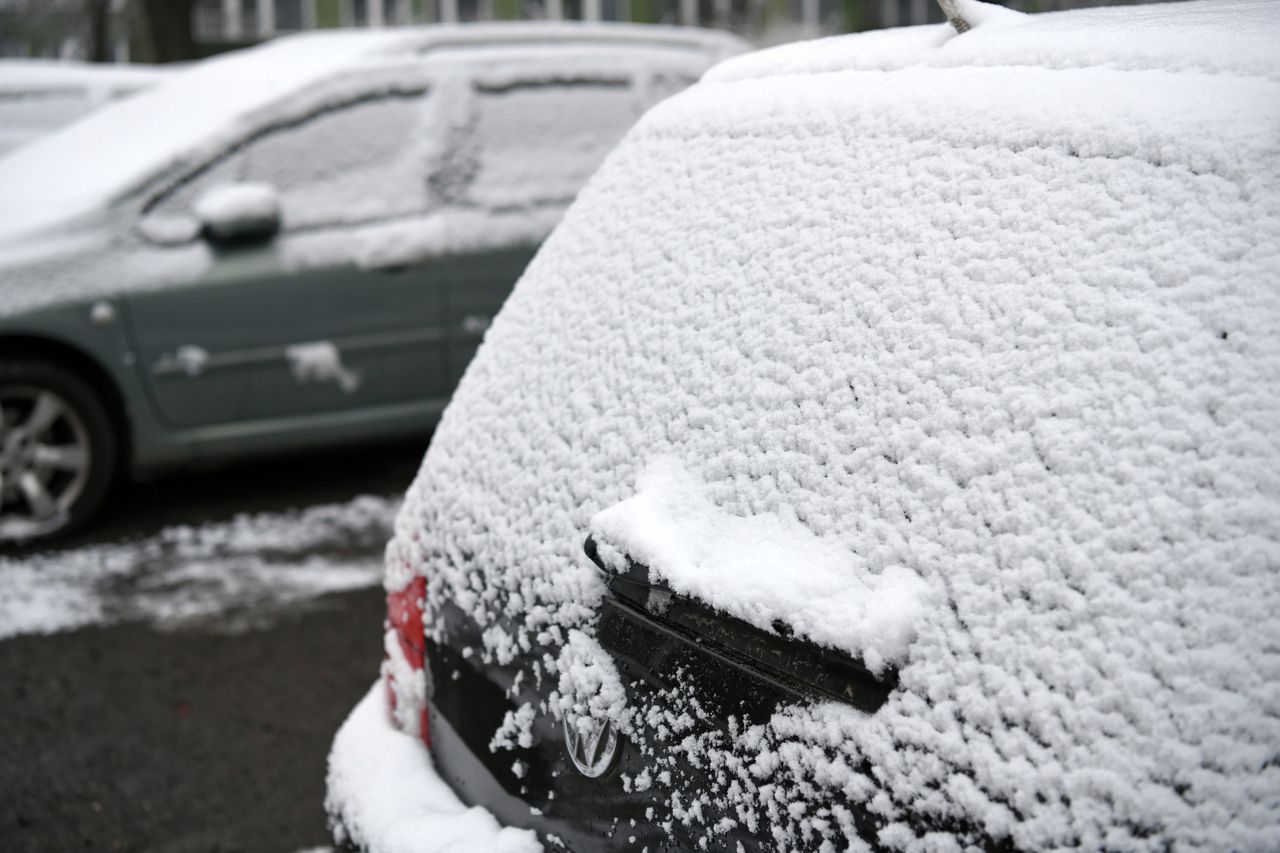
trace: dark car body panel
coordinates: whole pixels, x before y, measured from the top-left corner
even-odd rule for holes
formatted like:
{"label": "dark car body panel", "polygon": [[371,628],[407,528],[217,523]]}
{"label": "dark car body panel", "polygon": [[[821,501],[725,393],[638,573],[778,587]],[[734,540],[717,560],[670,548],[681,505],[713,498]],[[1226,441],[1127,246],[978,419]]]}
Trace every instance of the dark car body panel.
{"label": "dark car body panel", "polygon": [[[572,850],[686,850],[696,847],[700,836],[653,820],[668,796],[657,784],[640,791],[634,780],[653,767],[654,761],[624,737],[613,767],[598,779],[582,776],[569,759],[561,724],[549,713],[538,714],[531,728],[532,746],[522,749],[494,748],[490,738],[523,705],[544,706],[555,683],[519,685],[513,668],[481,661],[469,648],[482,645],[479,628],[456,606],[443,605],[448,642],[429,645],[427,656],[432,751],[438,770],[464,802],[485,806],[505,825],[532,829]],[[780,707],[813,701],[842,701],[871,714],[885,702],[897,683],[893,670],[876,675],[849,657],[793,638],[783,625],[769,633],[672,593],[641,564],[628,560],[625,573],[610,572],[598,558],[594,541],[587,539],[585,550],[603,574],[609,591],[598,607],[597,638],[617,666],[627,693],[628,706],[642,719],[647,708],[669,702],[672,695],[690,696],[706,722],[744,726],[765,721]],[[740,823],[717,838],[726,849],[767,850],[767,826],[752,831]],[[682,771],[694,777],[714,769],[685,767]],[[688,778],[681,787],[695,789],[702,786]],[[716,815],[704,812],[704,823],[715,823]],[[652,744],[663,739],[647,737],[642,742]],[[534,658],[543,650],[535,649],[525,653]]]}

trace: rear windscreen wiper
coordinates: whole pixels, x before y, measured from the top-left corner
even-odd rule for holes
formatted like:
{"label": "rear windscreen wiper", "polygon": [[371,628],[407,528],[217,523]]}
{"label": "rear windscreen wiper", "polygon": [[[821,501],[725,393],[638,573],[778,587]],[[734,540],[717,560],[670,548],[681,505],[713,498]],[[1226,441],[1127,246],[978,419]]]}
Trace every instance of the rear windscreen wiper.
{"label": "rear windscreen wiper", "polygon": [[664,635],[672,641],[694,645],[747,675],[759,679],[796,698],[829,699],[844,702],[871,713],[880,708],[897,685],[897,673],[891,669],[876,675],[851,656],[795,636],[784,622],[776,621],[769,632],[691,599],[677,595],[646,566],[627,558],[625,570],[615,571],[604,564],[593,537],[586,538],[584,551],[598,569],[611,595],[609,603],[636,620],[642,620],[650,632]]}

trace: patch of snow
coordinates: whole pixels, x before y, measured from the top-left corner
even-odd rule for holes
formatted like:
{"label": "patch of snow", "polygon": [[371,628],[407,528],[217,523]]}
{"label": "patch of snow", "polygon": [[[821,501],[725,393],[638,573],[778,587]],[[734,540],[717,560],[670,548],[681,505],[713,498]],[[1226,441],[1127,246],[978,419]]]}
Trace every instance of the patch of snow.
{"label": "patch of snow", "polygon": [[290,273],[351,262],[363,269],[391,268],[423,263],[455,253],[477,252],[514,246],[536,246],[550,233],[563,216],[564,206],[548,205],[511,211],[451,210],[393,222],[378,223],[341,232],[332,229],[288,235],[278,242],[281,263]]}
{"label": "patch of snow", "polygon": [[404,651],[394,629],[384,633],[384,650],[386,655],[381,667],[384,683],[390,684],[396,693],[395,707],[391,712],[400,731],[413,736],[420,736],[421,710],[424,706],[426,694],[426,674],[424,669],[412,666],[405,656]]}
{"label": "patch of snow", "polygon": [[349,502],[316,506],[299,511],[242,515],[225,522],[168,527],[145,539],[49,552],[21,558],[0,558],[0,637],[66,631],[91,625],[141,621],[163,628],[198,626],[230,630],[251,627],[273,611],[330,593],[376,586],[382,578],[376,554],[389,534],[399,501],[385,497],[363,496]]}
{"label": "patch of snow", "polygon": [[569,632],[566,642],[560,651],[557,667],[559,673],[558,696],[550,703],[558,719],[578,719],[584,726],[589,719],[608,720],[617,724],[626,732],[629,728],[625,690],[613,659],[593,637],[581,631],[575,630]]}
{"label": "patch of snow", "polygon": [[534,705],[526,703],[514,711],[507,711],[502,722],[489,743],[489,751],[527,749],[533,746],[532,727],[538,711]]}
{"label": "patch of snow", "polygon": [[286,355],[292,375],[299,383],[316,382],[334,382],[346,393],[352,393],[358,389],[360,384],[360,376],[343,365],[340,353],[336,345],[329,341],[320,341],[291,345],[286,348]]}
{"label": "patch of snow", "polygon": [[339,839],[370,853],[440,853],[463,850],[482,850],[497,853],[531,853],[542,849],[533,831],[502,828],[488,811],[478,806],[467,808],[436,772],[429,752],[417,738],[399,731],[392,725],[382,682],[376,683],[339,729],[328,760],[326,810],[338,819]]}
{"label": "patch of snow", "polygon": [[872,574],[863,560],[836,540],[817,537],[792,515],[760,513],[737,517],[716,507],[705,487],[676,459],[660,457],[650,462],[637,477],[636,495],[595,515],[589,524],[593,534],[663,578],[675,592],[710,605],[769,632],[780,622],[796,635],[861,658],[873,673],[904,662],[919,619],[923,616],[927,586],[917,573],[896,565]]}
{"label": "patch of snow", "polygon": [[[768,548],[787,541],[826,567],[844,565],[850,593],[898,570],[916,575],[928,594],[912,596],[911,642],[883,645],[898,665],[898,687],[874,715],[833,702],[782,708],[763,719],[722,720],[701,708],[695,678],[647,701],[629,738],[654,764],[655,822],[689,829],[714,849],[727,818],[783,848],[884,846],[893,849],[1273,849],[1280,845],[1277,684],[1280,674],[1280,101],[1280,52],[1280,6],[1232,1],[1104,10],[985,22],[961,37],[943,27],[850,37],[733,62],[648,113],[588,184],[497,316],[442,421],[396,525],[397,583],[427,577],[427,629],[435,643],[451,641],[433,610],[451,601],[479,625],[481,661],[508,660],[549,695],[573,631],[590,638],[602,585],[580,548],[596,517],[678,582],[758,618],[788,603],[808,629],[857,649],[853,625],[761,582],[750,601],[705,573],[740,536]],[[657,458],[677,459],[688,480],[672,475],[634,485]],[[932,56],[896,59],[895,37]],[[691,541],[706,528],[719,548]]]}
{"label": "patch of snow", "polygon": [[161,365],[166,367],[171,364],[189,377],[196,377],[202,374],[209,361],[210,355],[206,349],[195,345],[184,345],[177,348],[172,355],[161,359]]}
{"label": "patch of snow", "polygon": [[198,197],[193,204],[193,211],[197,219],[219,237],[232,238],[245,231],[261,228],[264,223],[278,223],[280,216],[280,198],[273,186],[263,183],[238,183],[214,186]]}
{"label": "patch of snow", "polygon": [[115,321],[117,316],[116,309],[108,302],[104,301],[100,301],[95,303],[91,306],[90,313],[90,321],[96,325],[107,325]]}

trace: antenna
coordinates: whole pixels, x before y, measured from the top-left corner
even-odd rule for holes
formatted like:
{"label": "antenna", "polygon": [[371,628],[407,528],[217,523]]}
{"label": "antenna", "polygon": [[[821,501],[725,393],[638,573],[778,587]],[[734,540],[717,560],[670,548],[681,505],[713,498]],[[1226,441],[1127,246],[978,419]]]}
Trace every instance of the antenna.
{"label": "antenna", "polygon": [[958,5],[958,0],[937,0],[948,21],[960,35],[971,29],[971,23],[961,15]]}

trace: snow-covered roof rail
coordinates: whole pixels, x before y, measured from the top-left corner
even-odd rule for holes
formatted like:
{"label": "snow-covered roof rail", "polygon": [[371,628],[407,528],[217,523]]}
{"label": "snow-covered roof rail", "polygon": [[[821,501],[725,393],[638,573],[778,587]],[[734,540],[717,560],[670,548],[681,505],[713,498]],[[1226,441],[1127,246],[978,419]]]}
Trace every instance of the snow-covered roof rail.
{"label": "snow-covered roof rail", "polygon": [[1183,72],[1280,80],[1280,29],[1270,0],[1235,0],[1085,8],[1027,15],[980,0],[947,0],[971,28],[961,37],[952,25],[937,24],[890,29],[788,44],[735,57],[710,70],[704,79],[715,83],[803,74],[824,74],[854,71],[888,71],[917,66],[958,68],[1011,66],[1034,67],[1048,71],[1078,68],[1106,68],[1122,71]]}

